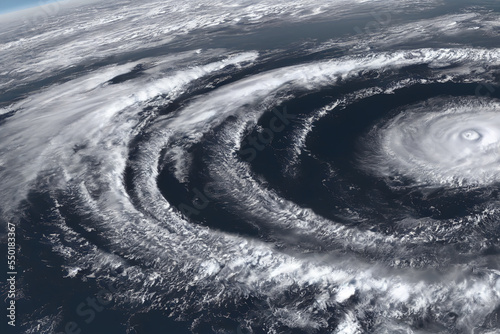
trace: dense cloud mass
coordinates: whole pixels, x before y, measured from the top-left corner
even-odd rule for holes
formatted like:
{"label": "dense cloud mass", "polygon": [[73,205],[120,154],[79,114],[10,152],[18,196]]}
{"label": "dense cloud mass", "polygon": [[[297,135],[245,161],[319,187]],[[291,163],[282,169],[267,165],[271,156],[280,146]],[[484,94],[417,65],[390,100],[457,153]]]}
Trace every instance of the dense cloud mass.
{"label": "dense cloud mass", "polygon": [[[104,2],[61,2],[0,17],[0,220],[16,224],[19,246],[19,327],[25,333],[65,333],[72,325],[86,333],[458,333],[497,333],[500,327],[499,198],[500,96],[497,84],[500,66],[499,33],[500,9],[485,1],[469,6],[449,1],[240,1],[136,2],[120,0]],[[97,295],[103,306],[91,317],[80,304]]]}

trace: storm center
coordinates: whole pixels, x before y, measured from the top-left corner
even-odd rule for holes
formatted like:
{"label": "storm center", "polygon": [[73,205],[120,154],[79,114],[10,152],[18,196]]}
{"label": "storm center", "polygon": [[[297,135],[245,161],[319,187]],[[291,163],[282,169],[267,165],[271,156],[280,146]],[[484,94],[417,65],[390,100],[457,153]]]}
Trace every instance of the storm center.
{"label": "storm center", "polygon": [[462,133],[461,135],[463,139],[471,141],[475,141],[481,138],[481,136],[477,131],[470,129],[472,130],[467,130],[463,132]]}

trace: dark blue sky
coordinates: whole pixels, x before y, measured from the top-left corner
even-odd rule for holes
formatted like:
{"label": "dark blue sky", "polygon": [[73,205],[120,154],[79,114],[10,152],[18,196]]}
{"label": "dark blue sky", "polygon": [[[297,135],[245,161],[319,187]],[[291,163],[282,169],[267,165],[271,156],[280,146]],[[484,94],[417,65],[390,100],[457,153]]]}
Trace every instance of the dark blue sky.
{"label": "dark blue sky", "polygon": [[0,0],[0,13],[11,12],[21,9],[32,7],[34,7],[45,4],[49,2],[54,2],[54,0],[53,1],[43,0]]}

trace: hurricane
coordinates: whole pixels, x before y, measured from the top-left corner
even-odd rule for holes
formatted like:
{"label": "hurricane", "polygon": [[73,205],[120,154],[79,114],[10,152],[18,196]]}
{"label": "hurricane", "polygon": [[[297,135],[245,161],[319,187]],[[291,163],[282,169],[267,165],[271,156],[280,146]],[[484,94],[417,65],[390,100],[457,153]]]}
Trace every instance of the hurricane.
{"label": "hurricane", "polygon": [[143,1],[115,0],[106,2],[67,0],[0,17],[0,219],[3,223],[2,243],[7,243],[7,226],[15,224],[18,244],[17,297],[19,312],[16,328],[23,333],[276,333],[330,333],[334,334],[391,333],[498,333],[500,329],[500,98],[498,82],[500,75],[500,7],[492,1],[307,1]]}
{"label": "hurricane", "polygon": [[452,101],[433,101],[417,107],[407,109],[395,119],[381,129],[375,130],[373,136],[379,151],[380,164],[374,169],[378,172],[383,171],[390,175],[391,168],[397,174],[405,175],[404,168],[408,174],[413,174],[414,181],[435,184],[442,184],[449,183],[450,186],[483,185],[496,182],[498,169],[496,165],[498,158],[498,148],[499,130],[497,109],[498,105],[496,101],[483,101],[475,99],[471,101],[464,100]]}

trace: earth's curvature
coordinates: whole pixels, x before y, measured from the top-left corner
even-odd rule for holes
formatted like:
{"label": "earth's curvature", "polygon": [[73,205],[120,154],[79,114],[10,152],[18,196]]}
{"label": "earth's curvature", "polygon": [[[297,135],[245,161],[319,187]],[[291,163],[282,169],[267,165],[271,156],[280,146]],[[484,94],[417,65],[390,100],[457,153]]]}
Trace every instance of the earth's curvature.
{"label": "earth's curvature", "polygon": [[8,327],[13,333],[221,333],[330,333],[341,334],[370,333],[500,333],[500,25],[500,4],[494,1],[376,1],[116,1],[68,1],[0,16],[0,219],[2,223],[2,244],[7,244],[8,226],[16,225],[16,328]]}

